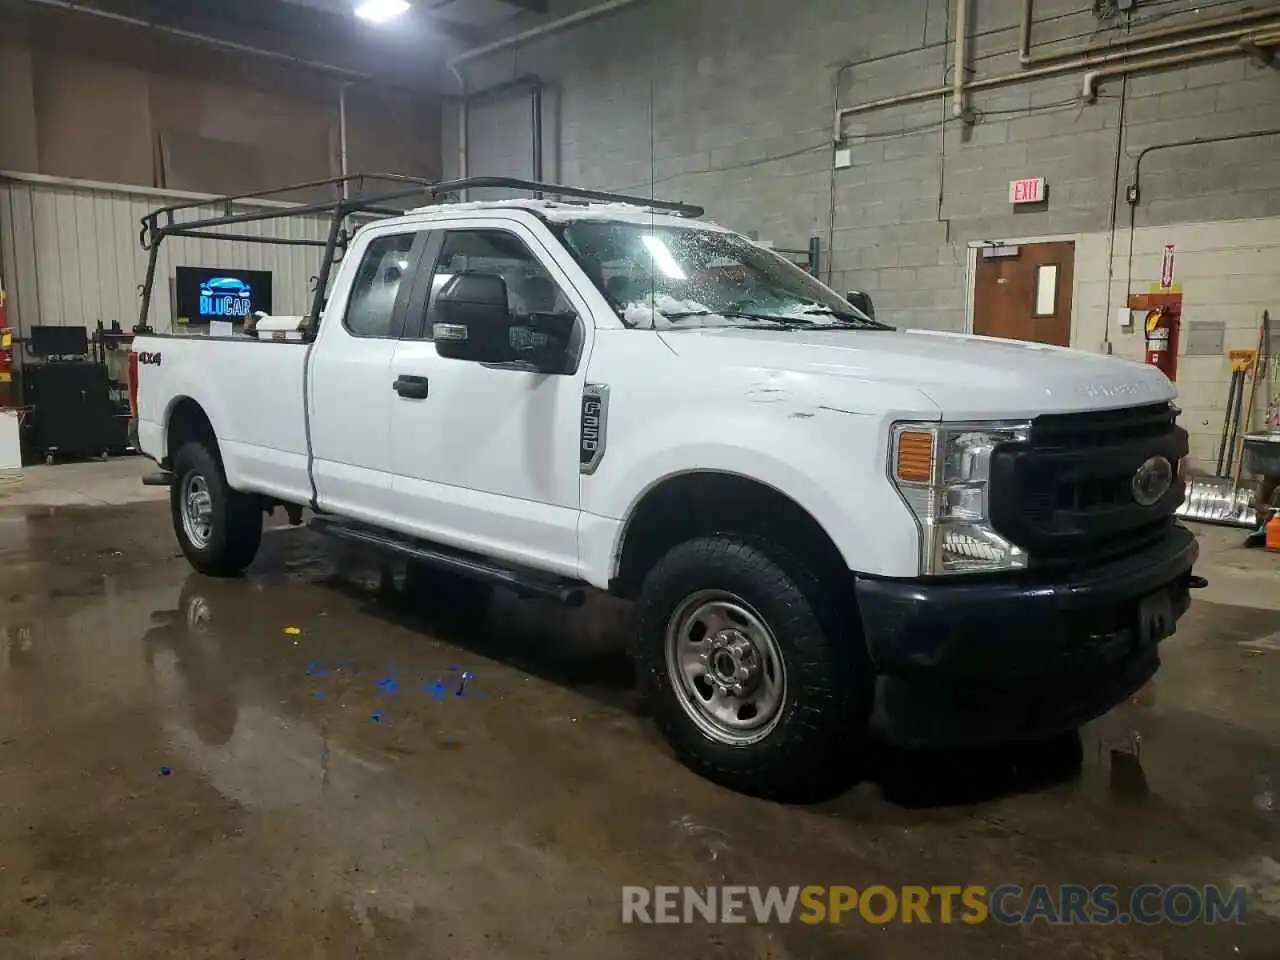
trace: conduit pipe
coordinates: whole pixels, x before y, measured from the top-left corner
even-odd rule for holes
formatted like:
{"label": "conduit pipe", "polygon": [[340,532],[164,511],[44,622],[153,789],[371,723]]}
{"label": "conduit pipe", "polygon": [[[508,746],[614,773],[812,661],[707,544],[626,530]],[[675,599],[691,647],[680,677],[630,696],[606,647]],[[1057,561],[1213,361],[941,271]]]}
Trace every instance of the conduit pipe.
{"label": "conduit pipe", "polygon": [[1186,65],[1217,57],[1228,57],[1234,55],[1244,56],[1248,53],[1241,40],[1240,44],[1195,51],[1136,62],[1125,62],[1095,70],[1088,71],[1083,76],[1081,95],[1086,102],[1093,102],[1097,96],[1097,84],[1105,78],[1119,76],[1140,70],[1163,69],[1169,67]]}
{"label": "conduit pipe", "polygon": [[[968,82],[964,89],[968,92],[999,87],[1023,81],[1067,74],[1086,68],[1105,67],[1123,62],[1127,68],[1114,75],[1145,69],[1146,64],[1140,59],[1151,54],[1177,50],[1216,42],[1249,40],[1255,31],[1260,35],[1280,27],[1280,19],[1277,22],[1152,45],[1139,50],[1130,50],[1080,57],[1071,61],[1043,66]],[[952,87],[943,86],[865,102],[842,108],[837,113],[837,125],[843,117],[860,114],[880,109],[943,97],[953,92]],[[1238,52],[1236,47],[1219,47],[1199,52],[1195,59],[1208,59],[1214,56],[1221,56],[1224,49],[1232,53]]]}
{"label": "conduit pipe", "polygon": [[[1154,40],[1183,35],[1201,30],[1250,24],[1280,15],[1280,5],[1270,3],[1263,9],[1213,17],[1129,35],[1115,43],[1106,45],[1102,50],[1117,52]],[[1019,61],[1024,66],[1030,66],[1074,58],[1100,52],[1098,48],[1078,47],[1073,49],[1034,54],[1030,52],[1031,40],[1033,0],[1022,0],[1019,49]]]}
{"label": "conduit pipe", "polygon": [[204,45],[286,63],[340,76],[379,83],[384,86],[393,86],[369,74],[327,63],[314,61],[284,53],[243,44],[196,32],[89,6],[85,3],[68,0],[27,0],[38,5],[88,15],[176,37]]}
{"label": "conduit pipe", "polygon": [[952,83],[952,111],[955,118],[964,117],[967,110],[965,87],[967,59],[968,15],[968,0],[958,0],[956,10],[956,18]]}
{"label": "conduit pipe", "polygon": [[451,68],[469,60],[528,41],[631,6],[645,0],[606,0],[608,1],[481,46],[465,51],[447,61]]}

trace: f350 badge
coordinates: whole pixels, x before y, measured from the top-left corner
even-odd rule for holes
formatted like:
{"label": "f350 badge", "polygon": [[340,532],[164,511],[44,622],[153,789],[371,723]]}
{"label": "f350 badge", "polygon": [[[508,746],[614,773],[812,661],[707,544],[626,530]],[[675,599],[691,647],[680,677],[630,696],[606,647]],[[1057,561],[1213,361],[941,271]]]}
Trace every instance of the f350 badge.
{"label": "f350 badge", "polygon": [[160,352],[140,352],[138,355],[138,363],[144,365],[161,365],[162,355]]}
{"label": "f350 badge", "polygon": [[585,475],[593,474],[598,467],[605,453],[609,394],[609,386],[589,383],[584,385],[582,403],[580,445],[580,472]]}

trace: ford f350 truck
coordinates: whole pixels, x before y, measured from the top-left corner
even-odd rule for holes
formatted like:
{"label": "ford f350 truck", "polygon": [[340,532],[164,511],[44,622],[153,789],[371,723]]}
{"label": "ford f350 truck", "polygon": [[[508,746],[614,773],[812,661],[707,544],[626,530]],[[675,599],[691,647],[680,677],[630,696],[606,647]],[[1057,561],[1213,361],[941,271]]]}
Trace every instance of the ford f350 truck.
{"label": "ford f350 truck", "polygon": [[[1184,493],[1177,466],[1188,451],[1169,380],[1153,367],[1045,345],[887,327],[779,256],[680,204],[521,181],[478,179],[443,184],[397,181],[398,195],[419,191],[430,205],[368,222],[348,237],[351,217],[394,213],[375,198],[311,203],[292,212],[333,216],[312,310],[285,339],[275,318],[260,318],[255,336],[137,336],[132,359],[137,441],[170,486],[174,532],[194,568],[210,575],[235,575],[255,558],[265,509],[281,506],[327,534],[376,546],[440,577],[492,583],[573,603],[590,587],[636,601],[635,655],[656,723],[681,759],[700,773],[740,790],[773,797],[804,796],[850,760],[870,725],[905,746],[1033,739],[1076,727],[1122,701],[1157,672],[1158,646],[1188,607],[1197,542],[1173,517]],[[169,235],[223,235],[236,224],[284,215],[239,207],[228,197],[218,218],[171,206],[144,219],[144,245],[152,249],[144,300],[151,294],[160,242]],[[464,188],[524,188],[531,199],[439,203]]]}

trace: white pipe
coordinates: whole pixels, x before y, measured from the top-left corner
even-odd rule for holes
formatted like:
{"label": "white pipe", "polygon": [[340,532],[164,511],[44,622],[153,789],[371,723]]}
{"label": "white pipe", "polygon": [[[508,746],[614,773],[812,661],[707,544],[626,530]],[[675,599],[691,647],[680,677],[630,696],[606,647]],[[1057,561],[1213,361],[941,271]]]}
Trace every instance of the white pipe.
{"label": "white pipe", "polygon": [[1086,102],[1093,102],[1097,96],[1096,88],[1099,81],[1105,78],[1123,75],[1148,70],[1189,64],[1216,57],[1241,56],[1248,54],[1243,45],[1234,45],[1195,51],[1135,62],[1131,60],[1084,73],[1082,83],[1082,96]]}
{"label": "white pipe", "polygon": [[320,71],[352,78],[380,82],[374,76],[330,64],[309,60],[278,52],[242,44],[199,33],[115,13],[69,0],[27,0],[32,3],[53,8],[89,15],[166,34],[206,45],[288,63]]}
{"label": "white pipe", "polygon": [[554,32],[561,30],[615,11],[631,6],[644,0],[609,0],[597,5],[484,45],[471,49],[451,58],[447,62],[451,68],[466,61]]}
{"label": "white pipe", "polygon": [[[969,92],[997,87],[1028,80],[1071,73],[1084,68],[1103,67],[1126,61],[1132,62],[1150,54],[1182,49],[1220,41],[1240,41],[1254,34],[1273,29],[1280,24],[1266,24],[1196,37],[1190,37],[1153,45],[1142,49],[1081,57],[1071,61],[1043,66],[968,82],[965,90]],[[874,100],[841,108],[840,117],[858,114],[888,107],[923,101],[952,93],[951,87],[945,86]]]}
{"label": "white pipe", "polygon": [[[211,201],[225,199],[215,194],[159,188],[31,173],[18,171],[0,170],[0,183],[10,182],[76,190],[84,192],[107,192],[167,201]],[[249,198],[235,201],[236,207],[275,209],[286,209],[299,206],[297,202],[278,201]]]}
{"label": "white pipe", "polygon": [[[1198,20],[1130,35],[1101,48],[1102,52],[1126,50],[1136,45],[1167,37],[1177,36],[1207,29],[1242,25],[1280,15],[1280,5],[1270,4],[1266,8]],[[1098,48],[1080,48],[1035,54],[1030,53],[1033,0],[1022,0],[1022,13],[1020,26],[1019,61],[1024,66],[1047,63],[1099,52]]]}
{"label": "white pipe", "polygon": [[349,173],[348,140],[347,105],[346,95],[348,84],[342,83],[339,90],[339,119],[340,173],[343,178],[342,183],[342,193],[343,199],[349,199],[349,183],[346,178]]}
{"label": "white pipe", "polygon": [[469,110],[467,99],[467,87],[465,79],[454,63],[450,62],[446,65],[457,81],[460,97],[458,104],[458,160],[457,177],[465,180],[468,176],[469,157],[468,152],[469,145],[468,140],[469,132],[468,128]]}
{"label": "white pipe", "polygon": [[966,64],[967,60],[968,9],[968,0],[958,0],[956,10],[952,86],[952,112],[954,117],[964,117],[967,106],[965,95]]}

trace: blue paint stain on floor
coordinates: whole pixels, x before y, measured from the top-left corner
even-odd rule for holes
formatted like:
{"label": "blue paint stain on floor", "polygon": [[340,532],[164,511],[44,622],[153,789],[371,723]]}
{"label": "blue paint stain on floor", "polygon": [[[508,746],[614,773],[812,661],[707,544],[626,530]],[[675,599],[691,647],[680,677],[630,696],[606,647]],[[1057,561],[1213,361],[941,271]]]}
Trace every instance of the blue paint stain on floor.
{"label": "blue paint stain on floor", "polygon": [[[456,676],[413,685],[409,688],[440,702],[453,699],[465,699],[469,697],[484,699],[486,695],[468,690],[468,684],[475,679],[475,673],[458,666],[451,666],[448,672]],[[359,671],[354,669],[354,661],[350,658],[335,662],[331,667],[319,661],[310,661],[305,668],[305,676],[310,679],[320,679],[347,671],[347,676],[360,676]],[[402,692],[402,684],[395,674],[395,663],[390,662],[385,676],[375,681],[376,689],[384,696],[395,696]],[[326,700],[329,694],[322,690],[315,690],[312,697],[318,701]],[[371,719],[375,722],[381,722],[385,718],[379,710]]]}
{"label": "blue paint stain on floor", "polygon": [[377,681],[377,686],[385,695],[392,696],[396,695],[400,689],[398,681],[393,676],[389,676]]}
{"label": "blue paint stain on floor", "polygon": [[440,701],[445,700],[449,692],[449,687],[443,682],[438,681],[433,683],[425,685],[420,688],[421,692],[425,693],[433,699]]}

